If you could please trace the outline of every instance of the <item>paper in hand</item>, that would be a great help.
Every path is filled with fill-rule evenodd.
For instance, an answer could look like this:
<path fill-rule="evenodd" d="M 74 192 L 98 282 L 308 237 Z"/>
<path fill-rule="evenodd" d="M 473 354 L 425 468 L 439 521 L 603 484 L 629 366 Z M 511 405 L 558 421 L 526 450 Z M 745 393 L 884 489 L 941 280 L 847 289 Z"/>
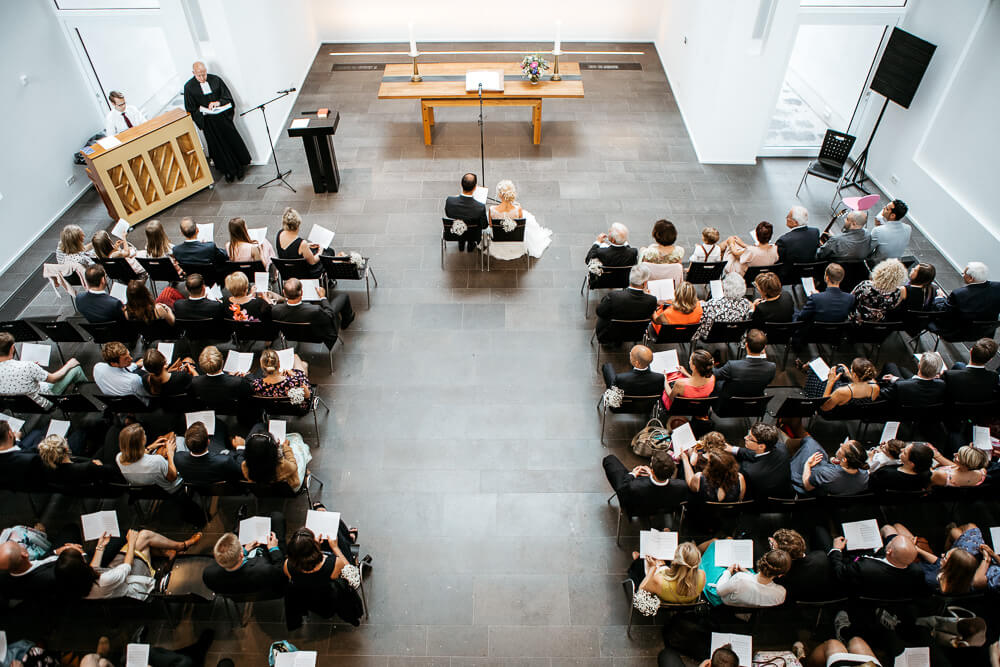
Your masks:
<path fill-rule="evenodd" d="M 753 555 L 753 544 L 752 540 L 744 539 L 724 539 L 715 541 L 715 567 L 728 567 L 733 564 L 737 564 L 744 568 L 750 569 L 754 566 Z"/>
<path fill-rule="evenodd" d="M 198 232 L 197 237 L 197 241 L 204 242 L 214 242 L 214 223 L 204 223 L 196 225 Z"/>
<path fill-rule="evenodd" d="M 335 232 L 317 224 L 314 224 L 307 239 L 309 243 L 313 243 L 317 245 L 321 248 L 329 248 L 335 236 Z"/>
<path fill-rule="evenodd" d="M 206 429 L 209 435 L 214 435 L 215 431 L 215 413 L 212 409 L 205 411 L 201 411 L 186 413 L 186 427 L 190 428 L 193 423 L 202 422 Z"/>
<path fill-rule="evenodd" d="M 262 294 L 268 291 L 269 287 L 269 274 L 266 272 L 254 272 L 254 286 L 258 294 Z"/>
<path fill-rule="evenodd" d="M 275 663 L 274 667 L 315 667 L 317 660 L 317 651 L 295 651 L 275 654 Z"/>
<path fill-rule="evenodd" d="M 974 448 L 983 450 L 988 452 L 992 452 L 993 446 L 989 428 L 981 426 L 973 426 L 973 439 L 972 444 Z"/>
<path fill-rule="evenodd" d="M 847 543 L 846 548 L 851 551 L 872 549 L 876 550 L 882 547 L 883 544 L 877 521 L 874 519 L 859 521 L 842 523 L 843 533 Z"/>
<path fill-rule="evenodd" d="M 801 277 L 801 282 L 804 292 L 807 297 L 818 292 L 815 286 L 814 277 Z"/>
<path fill-rule="evenodd" d="M 758 240 L 756 236 L 756 229 L 752 229 L 749 231 L 749 235 L 755 245 L 759 244 Z"/>
<path fill-rule="evenodd" d="M 263 243 L 266 239 L 267 232 L 267 228 L 265 227 L 263 228 L 254 228 L 248 229 L 248 235 L 252 241 L 255 241 L 259 243 Z"/>
<path fill-rule="evenodd" d="M 238 352 L 234 350 L 229 350 L 223 369 L 224 373 L 237 374 L 235 373 L 244 374 L 249 373 L 253 362 L 253 352 Z"/>
<path fill-rule="evenodd" d="M 672 430 L 671 437 L 674 455 L 679 457 L 682 453 L 695 446 L 697 442 L 689 423 L 685 423 Z"/>
<path fill-rule="evenodd" d="M 164 356 L 168 365 L 173 361 L 174 347 L 175 344 L 172 342 L 160 342 L 157 346 L 158 351 Z"/>
<path fill-rule="evenodd" d="M 47 366 L 50 361 L 51 348 L 47 345 L 32 343 L 22 343 L 20 358 L 23 361 L 28 361 L 37 363 L 43 367 Z"/>
<path fill-rule="evenodd" d="M 642 530 L 640 533 L 640 546 L 639 551 L 641 557 L 650 556 L 659 560 L 672 561 L 678 544 L 678 533 L 667 531 L 650 531 Z"/>
<path fill-rule="evenodd" d="M 883 444 L 890 440 L 895 439 L 901 422 L 891 421 L 885 423 L 879 442 L 881 444 Z"/>
<path fill-rule="evenodd" d="M 647 286 L 649 293 L 655 296 L 659 302 L 664 302 L 673 301 L 675 297 L 674 283 L 673 279 L 662 279 L 658 280 L 652 280 L 648 281 Z"/>
<path fill-rule="evenodd" d="M 46 437 L 53 435 L 57 435 L 65 438 L 71 425 L 71 421 L 65 420 L 51 419 L 46 433 Z"/>
<path fill-rule="evenodd" d="M 117 282 L 111 282 L 110 295 L 124 304 L 127 300 L 127 289 L 125 284 Z"/>
<path fill-rule="evenodd" d="M 285 420 L 277 420 L 271 419 L 268 423 L 268 429 L 271 434 L 280 445 L 286 438 L 287 424 Z"/>
<path fill-rule="evenodd" d="M 211 300 L 216 301 L 222 301 L 222 296 L 221 287 L 217 284 L 211 286 L 207 288 L 206 293 L 206 297 Z"/>
<path fill-rule="evenodd" d="M 828 379 L 830 368 L 821 357 L 817 357 L 817 358 L 809 362 L 808 366 L 819 379 L 825 381 Z"/>
<path fill-rule="evenodd" d="M 126 649 L 126 663 L 125 667 L 149 667 L 149 658 L 150 648 L 149 644 L 137 644 L 129 643 Z"/>
<path fill-rule="evenodd" d="M 247 545 L 255 542 L 263 545 L 267 543 L 271 529 L 271 521 L 270 517 L 262 516 L 254 516 L 241 521 L 239 525 L 239 541 L 241 545 Z"/>
<path fill-rule="evenodd" d="M 710 656 L 719 648 L 728 645 L 738 657 L 740 667 L 753 667 L 752 636 L 732 633 L 717 633 L 713 632 L 711 638 Z"/>
<path fill-rule="evenodd" d="M 310 529 L 319 538 L 325 539 L 328 538 L 336 540 L 338 535 L 340 517 L 340 513 L 327 511 L 307 510 L 307 514 L 305 527 Z"/>
<path fill-rule="evenodd" d="M 911 647 L 906 649 L 898 656 L 897 656 L 894 663 L 895 667 L 931 667 L 929 647 Z"/>
<path fill-rule="evenodd" d="M 711 299 L 719 299 L 723 298 L 724 294 L 721 280 L 711 280 L 710 283 Z"/>
<path fill-rule="evenodd" d="M 991 527 L 989 530 L 991 542 L 991 545 L 995 552 L 1000 551 L 1000 526 L 996 527 Z"/>
<path fill-rule="evenodd" d="M 130 228 L 129 223 L 125 220 L 120 218 L 110 232 L 112 235 L 124 240 Z"/>
<path fill-rule="evenodd" d="M 106 532 L 113 537 L 121 537 L 116 511 L 110 510 L 106 510 L 87 514 L 81 516 L 82 527 L 84 540 L 87 541 L 98 539 Z"/>
<path fill-rule="evenodd" d="M 277 354 L 279 362 L 279 370 L 281 371 L 292 370 L 294 363 L 294 348 L 284 348 L 286 349 L 277 350 Z"/>
<path fill-rule="evenodd" d="M 477 201 L 485 205 L 487 201 L 489 189 L 483 186 L 477 186 L 477 187 L 472 197 Z"/>
<path fill-rule="evenodd" d="M 678 370 L 679 366 L 678 354 L 676 350 L 667 350 L 654 353 L 652 362 L 650 364 L 650 370 L 655 372 L 667 374 Z"/>
<path fill-rule="evenodd" d="M 319 279 L 303 279 L 300 281 L 302 289 L 302 301 L 321 301 L 322 299 L 318 293 L 319 283 Z"/>
<path fill-rule="evenodd" d="M 0 421 L 6 421 L 9 425 L 12 432 L 20 432 L 26 421 L 0 412 Z"/>

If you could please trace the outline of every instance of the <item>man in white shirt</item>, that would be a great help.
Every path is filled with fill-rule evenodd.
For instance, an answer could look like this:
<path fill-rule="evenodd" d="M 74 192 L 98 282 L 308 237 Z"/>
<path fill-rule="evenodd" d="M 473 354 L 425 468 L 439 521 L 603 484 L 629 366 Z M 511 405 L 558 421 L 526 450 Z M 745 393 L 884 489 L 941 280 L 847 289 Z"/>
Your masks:
<path fill-rule="evenodd" d="M 141 109 L 132 105 L 127 105 L 123 94 L 117 91 L 110 91 L 109 98 L 112 108 L 106 116 L 105 125 L 105 134 L 109 137 L 147 121 L 145 114 Z"/>
<path fill-rule="evenodd" d="M 94 368 L 94 379 L 103 395 L 121 396 L 136 395 L 143 398 L 149 396 L 142 383 L 142 378 L 139 372 L 142 361 L 140 360 L 134 362 L 129 350 L 122 342 L 106 342 L 101 349 L 103 361 L 96 364 Z"/>
<path fill-rule="evenodd" d="M 50 373 L 35 362 L 14 359 L 15 349 L 13 336 L 3 331 L 0 335 L 0 395 L 27 395 L 43 407 L 49 407 L 51 403 L 38 394 L 45 393 L 61 395 L 72 385 L 88 381 L 76 358 L 71 358 L 57 371 Z"/>
<path fill-rule="evenodd" d="M 908 207 L 903 201 L 896 199 L 887 204 L 876 217 L 875 226 L 871 233 L 872 241 L 878 244 L 873 259 L 880 262 L 885 259 L 902 257 L 908 245 L 912 230 L 911 226 L 900 221 L 908 212 Z"/>

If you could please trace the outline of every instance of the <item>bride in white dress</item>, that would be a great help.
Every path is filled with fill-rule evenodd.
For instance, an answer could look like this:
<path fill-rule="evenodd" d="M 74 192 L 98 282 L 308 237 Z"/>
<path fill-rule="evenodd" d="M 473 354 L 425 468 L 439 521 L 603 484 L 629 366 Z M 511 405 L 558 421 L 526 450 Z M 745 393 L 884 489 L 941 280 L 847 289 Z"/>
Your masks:
<path fill-rule="evenodd" d="M 488 215 L 491 227 L 500 225 L 504 219 L 525 219 L 524 243 L 510 242 L 490 242 L 489 253 L 491 257 L 503 260 L 512 260 L 521 257 L 526 253 L 535 258 L 539 258 L 551 242 L 552 231 L 539 225 L 532 214 L 521 207 L 516 201 L 516 190 L 511 180 L 503 180 L 498 183 L 496 193 L 502 203 L 489 208 Z"/>

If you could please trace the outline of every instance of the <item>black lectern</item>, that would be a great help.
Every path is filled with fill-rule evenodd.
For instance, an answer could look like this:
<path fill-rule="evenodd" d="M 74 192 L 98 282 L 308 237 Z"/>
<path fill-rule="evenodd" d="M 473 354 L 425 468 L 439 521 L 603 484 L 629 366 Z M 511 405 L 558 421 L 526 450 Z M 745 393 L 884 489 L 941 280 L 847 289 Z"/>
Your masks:
<path fill-rule="evenodd" d="M 327 118 L 320 118 L 313 116 L 309 116 L 309 123 L 307 127 L 287 129 L 289 137 L 302 137 L 305 151 L 315 193 L 339 192 L 340 177 L 333 145 L 332 138 L 337 128 L 339 121 L 339 112 L 331 111 Z"/>

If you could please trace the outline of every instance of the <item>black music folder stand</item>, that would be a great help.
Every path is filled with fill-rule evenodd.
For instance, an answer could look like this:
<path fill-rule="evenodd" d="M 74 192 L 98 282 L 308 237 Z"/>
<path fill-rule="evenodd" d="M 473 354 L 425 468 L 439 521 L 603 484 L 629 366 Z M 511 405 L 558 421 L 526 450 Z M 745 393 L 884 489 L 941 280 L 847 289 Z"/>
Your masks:
<path fill-rule="evenodd" d="M 339 112 L 331 111 L 325 119 L 310 114 L 308 126 L 301 128 L 288 128 L 289 137 L 301 137 L 304 147 L 315 193 L 339 192 L 340 176 L 332 140 L 339 123 Z"/>

